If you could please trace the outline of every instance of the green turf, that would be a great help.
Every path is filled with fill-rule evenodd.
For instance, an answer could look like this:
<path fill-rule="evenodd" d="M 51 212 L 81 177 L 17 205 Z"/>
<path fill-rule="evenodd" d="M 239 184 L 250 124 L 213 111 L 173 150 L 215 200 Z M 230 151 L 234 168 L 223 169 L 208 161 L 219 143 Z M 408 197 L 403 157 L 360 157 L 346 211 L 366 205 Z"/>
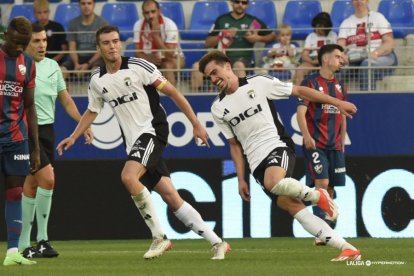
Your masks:
<path fill-rule="evenodd" d="M 307 276 L 312 275 L 352 275 L 356 276 L 363 275 L 414 275 L 414 239 L 375 239 L 369 238 L 349 239 L 352 243 L 362 250 L 364 265 L 351 265 L 345 262 L 337 263 L 330 262 L 330 259 L 338 255 L 339 251 L 329 247 L 316 247 L 312 245 L 312 239 L 278 238 L 271 239 L 231 239 L 227 241 L 232 245 L 232 250 L 224 261 L 212 261 L 210 247 L 205 240 L 181 240 L 173 241 L 174 248 L 158 259 L 150 260 L 145 260 L 141 257 L 150 245 L 150 240 L 94 241 L 54 241 L 53 245 L 60 253 L 59 258 L 49 259 L 37 259 L 38 264 L 33 266 L 0 267 L 0 275 L 77 275 L 115 275 L 119 276 L 130 275 L 172 275 L 176 276 L 187 275 L 252 275 L 256 276 L 271 275 Z M 406 262 L 402 265 L 392 264 L 373 264 L 380 261 L 395 261 Z M 367 260 L 373 262 L 371 266 L 366 265 Z M 0 247 L 5 249 L 5 243 L 1 242 Z M 0 254 L 1 263 L 5 254 Z"/>

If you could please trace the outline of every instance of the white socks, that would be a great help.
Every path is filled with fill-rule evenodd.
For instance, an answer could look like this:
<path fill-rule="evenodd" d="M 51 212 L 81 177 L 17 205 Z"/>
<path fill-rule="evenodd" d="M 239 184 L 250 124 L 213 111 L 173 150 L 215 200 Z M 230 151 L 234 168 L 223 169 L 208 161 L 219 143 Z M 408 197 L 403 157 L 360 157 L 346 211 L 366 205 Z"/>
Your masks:
<path fill-rule="evenodd" d="M 201 216 L 191 205 L 184 201 L 182 205 L 178 210 L 174 212 L 175 216 L 187 227 L 197 234 L 203 237 L 211 243 L 211 245 L 222 242 L 222 240 L 217 236 L 215 232 L 210 229 Z"/>
<path fill-rule="evenodd" d="M 306 201 L 310 201 L 311 203 L 315 203 L 319 201 L 319 196 L 320 196 L 319 192 L 312 189 L 302 184 L 297 180 L 293 178 L 284 178 L 277 184 L 272 188 L 270 192 L 276 195 L 283 195 L 288 196 Z"/>
<path fill-rule="evenodd" d="M 147 188 L 144 188 L 141 193 L 136 196 L 131 196 L 140 213 L 144 219 L 147 225 L 150 229 L 153 237 L 154 238 L 160 239 L 164 237 L 164 232 L 160 224 L 150 193 Z"/>
<path fill-rule="evenodd" d="M 306 231 L 325 242 L 329 245 L 338 249 L 343 250 L 347 249 L 358 250 L 347 242 L 332 229 L 325 221 L 309 212 L 306 208 L 305 208 L 300 211 L 293 216 L 296 218 Z"/>

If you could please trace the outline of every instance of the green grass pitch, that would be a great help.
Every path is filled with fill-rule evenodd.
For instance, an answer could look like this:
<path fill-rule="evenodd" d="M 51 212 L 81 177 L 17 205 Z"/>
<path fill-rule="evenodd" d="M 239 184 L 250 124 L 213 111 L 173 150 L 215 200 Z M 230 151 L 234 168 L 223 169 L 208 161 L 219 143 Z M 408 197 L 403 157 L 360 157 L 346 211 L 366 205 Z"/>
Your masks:
<path fill-rule="evenodd" d="M 84 241 L 54 241 L 53 245 L 60 253 L 59 258 L 49 259 L 37 259 L 37 265 L 29 266 L 16 266 L 8 267 L 0 266 L 0 276 L 17 275 L 74 275 L 78 276 L 89 275 L 172 275 L 176 276 L 187 275 L 252 275 L 256 276 L 269 275 L 288 275 L 292 276 L 311 275 L 352 275 L 356 276 L 363 275 L 414 275 L 414 239 L 382 239 L 366 238 L 350 239 L 348 240 L 362 250 L 362 262 L 344 262 L 334 263 L 329 260 L 338 255 L 339 251 L 329 247 L 317 247 L 312 245 L 313 239 L 284 238 L 252 239 L 232 239 L 226 240 L 231 244 L 232 250 L 223 261 L 216 261 L 210 260 L 212 255 L 209 244 L 203 240 L 173 240 L 174 248 L 159 258 L 151 260 L 144 260 L 142 256 L 150 245 L 150 240 Z M 6 242 L 0 242 L 0 248 L 5 252 Z M 2 261 L 5 253 L 0 255 Z M 371 265 L 367 265 L 367 261 L 371 261 Z"/>

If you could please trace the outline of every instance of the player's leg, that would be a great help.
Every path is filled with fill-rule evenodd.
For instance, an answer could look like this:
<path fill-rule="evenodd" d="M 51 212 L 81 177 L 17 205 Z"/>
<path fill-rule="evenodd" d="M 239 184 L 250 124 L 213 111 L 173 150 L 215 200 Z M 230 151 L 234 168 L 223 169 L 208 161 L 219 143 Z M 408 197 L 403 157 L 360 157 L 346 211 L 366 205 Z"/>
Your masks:
<path fill-rule="evenodd" d="M 212 245 L 214 253 L 213 259 L 224 259 L 227 252 L 230 251 L 230 245 L 219 237 L 217 235 L 207 224 L 196 209 L 195 209 L 188 203 L 183 200 L 175 188 L 170 178 L 166 176 L 162 176 L 154 190 L 161 195 L 163 199 L 173 211 L 175 215 L 185 226 L 204 238 Z M 164 165 L 159 167 L 167 167 Z"/>
<path fill-rule="evenodd" d="M 18 244 L 22 226 L 21 222 L 22 218 L 21 200 L 22 198 L 22 189 L 26 176 L 29 172 L 29 149 L 27 140 L 26 141 L 5 145 L 0 145 L 0 159 L 1 169 L 5 177 L 5 216 L 7 231 L 7 254 L 2 265 L 6 266 L 20 264 L 28 265 L 35 264 L 36 262 L 28 260 L 21 255 L 18 251 Z M 17 156 L 22 158 L 14 158 Z"/>

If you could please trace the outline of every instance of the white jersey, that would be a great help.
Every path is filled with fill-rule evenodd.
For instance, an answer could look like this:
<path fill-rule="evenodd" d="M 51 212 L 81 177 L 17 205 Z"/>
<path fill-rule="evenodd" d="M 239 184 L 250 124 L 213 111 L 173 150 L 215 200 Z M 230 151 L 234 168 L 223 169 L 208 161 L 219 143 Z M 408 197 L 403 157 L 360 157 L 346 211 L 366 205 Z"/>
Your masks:
<path fill-rule="evenodd" d="M 278 147 L 291 147 L 294 151 L 293 143 L 278 118 L 271 100 L 278 99 L 286 99 L 291 95 L 293 87 L 292 83 L 285 83 L 271 76 L 265 75 L 254 75 L 239 80 L 240 87 L 232 94 L 221 93 L 215 100 L 212 105 L 211 110 L 213 117 L 226 139 L 236 137 L 241 144 L 250 166 L 252 173 L 257 167 L 268 155 L 272 150 Z"/>
<path fill-rule="evenodd" d="M 307 36 L 305 40 L 304 49 L 308 50 L 310 51 L 309 55 L 312 59 L 316 59 L 317 58 L 318 50 L 323 46 L 329 44 L 336 44 L 337 39 L 337 35 L 334 31 L 330 31 L 327 36 L 321 36 L 314 32 L 311 33 Z"/>
<path fill-rule="evenodd" d="M 363 18 L 359 18 L 354 15 L 352 15 L 343 21 L 341 25 L 339 30 L 338 39 L 346 39 L 346 45 L 348 48 L 365 47 L 368 45 L 368 38 L 367 34 L 370 29 L 371 34 L 370 41 L 370 47 L 372 52 L 381 45 L 382 41 L 382 36 L 388 33 L 392 33 L 392 29 L 390 24 L 386 18 L 380 13 L 373 11 L 369 11 L 369 15 Z"/>
<path fill-rule="evenodd" d="M 155 65 L 143 59 L 122 57 L 122 64 L 120 70 L 113 74 L 107 72 L 105 65 L 92 72 L 88 92 L 89 103 L 88 108 L 90 111 L 98 113 L 102 110 L 104 102 L 107 102 L 111 107 L 117 119 L 122 131 L 126 145 L 127 154 L 129 153 L 132 146 L 139 136 L 146 132 L 155 135 L 162 141 L 167 143 L 168 133 L 168 124 L 165 111 L 161 105 L 159 99 L 159 94 L 155 87 L 167 81 L 162 75 Z"/>

